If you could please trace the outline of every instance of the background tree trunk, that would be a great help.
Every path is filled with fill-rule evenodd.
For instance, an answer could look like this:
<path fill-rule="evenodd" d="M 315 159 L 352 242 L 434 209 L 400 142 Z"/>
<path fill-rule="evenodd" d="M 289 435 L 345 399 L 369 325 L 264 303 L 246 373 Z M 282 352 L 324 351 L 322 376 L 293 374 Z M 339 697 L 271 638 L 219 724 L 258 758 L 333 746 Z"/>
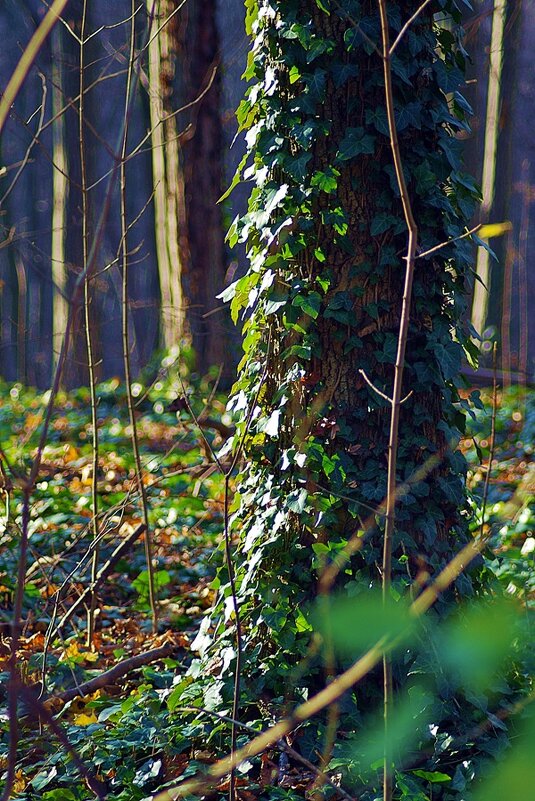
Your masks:
<path fill-rule="evenodd" d="M 529 312 L 535 302 L 535 284 L 528 266 L 534 245 L 531 221 L 533 196 L 533 172 L 532 131 L 535 112 L 535 71 L 529 52 L 529 45 L 534 33 L 535 15 L 533 3 L 501 4 L 496 0 L 484 0 L 475 4 L 473 12 L 467 14 L 468 45 L 475 58 L 469 74 L 471 82 L 467 89 L 467 96 L 474 108 L 473 132 L 466 142 L 467 163 L 478 181 L 482 180 L 484 163 L 492 168 L 495 177 L 491 184 L 488 207 L 482 210 L 481 223 L 510 221 L 511 231 L 490 243 L 498 258 L 497 262 L 480 250 L 479 259 L 488 262 L 488 295 L 482 287 L 477 288 L 473 313 L 474 323 L 483 335 L 482 365 L 489 371 L 491 366 L 492 340 L 497 339 L 499 346 L 499 361 L 506 380 L 534 381 L 535 375 L 535 334 Z M 499 91 L 499 103 L 496 111 L 497 135 L 494 149 L 484 134 L 492 121 L 489 116 L 495 112 L 487 106 L 489 84 Z M 498 51 L 503 53 L 503 62 L 499 75 L 496 70 L 496 55 Z M 493 42 L 493 35 L 499 34 L 503 25 L 502 42 Z"/>
<path fill-rule="evenodd" d="M 220 116 L 221 66 L 215 0 L 186 6 L 180 19 L 179 44 L 180 68 L 177 72 L 177 96 L 182 105 L 196 102 L 181 118 L 184 126 L 190 126 L 184 137 L 183 154 L 184 158 L 185 202 L 190 262 L 186 264 L 185 279 L 186 292 L 189 300 L 188 319 L 199 372 L 205 372 L 211 364 L 225 366 L 227 359 L 224 337 L 225 327 L 220 314 L 205 316 L 218 305 L 215 297 L 223 288 L 225 270 L 221 210 L 217 202 L 223 191 L 223 179 L 221 153 L 222 145 Z M 195 102 L 203 92 L 203 98 Z"/>
<path fill-rule="evenodd" d="M 52 106 L 50 42 L 46 42 L 40 53 L 34 70 L 27 80 L 24 91 L 18 97 L 2 136 L 1 151 L 2 166 L 7 169 L 0 180 L 1 216 L 1 238 L 4 242 L 12 236 L 13 242 L 0 250 L 0 312 L 1 316 L 0 371 L 6 378 L 41 385 L 49 380 L 52 358 L 52 279 L 50 255 L 51 250 L 52 170 L 50 162 L 52 147 L 51 129 L 40 132 L 40 122 L 49 119 Z M 4 43 L 0 55 L 0 82 L 3 87 L 10 78 L 14 66 L 44 12 L 43 6 L 37 2 L 29 2 L 23 5 L 9 0 L 0 12 L 0 34 Z M 13 189 L 5 196 L 16 177 Z M 38 144 L 32 141 L 37 134 L 39 139 Z"/>

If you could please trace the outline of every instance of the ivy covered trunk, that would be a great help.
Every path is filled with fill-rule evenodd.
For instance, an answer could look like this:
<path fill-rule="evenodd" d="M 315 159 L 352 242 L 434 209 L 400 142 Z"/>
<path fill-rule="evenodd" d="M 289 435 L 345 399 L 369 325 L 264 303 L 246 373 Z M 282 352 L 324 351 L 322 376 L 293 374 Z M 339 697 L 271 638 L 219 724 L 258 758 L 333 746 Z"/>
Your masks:
<path fill-rule="evenodd" d="M 278 716 L 292 703 L 323 684 L 325 669 L 313 646 L 311 603 L 317 592 L 319 574 L 353 536 L 363 531 L 362 546 L 338 577 L 337 589 L 356 598 L 379 586 L 384 516 L 379 512 L 386 495 L 390 408 L 407 252 L 407 231 L 393 164 L 386 113 L 379 10 L 376 0 L 248 0 L 248 26 L 254 42 L 247 76 L 254 81 L 237 114 L 249 144 L 249 162 L 243 165 L 243 177 L 252 183 L 248 214 L 231 228 L 230 242 L 246 241 L 251 265 L 247 274 L 224 292 L 235 318 L 244 315 L 244 355 L 230 408 L 242 413 L 234 444 L 244 443 L 245 467 L 238 481 L 236 575 L 242 651 L 240 715 L 251 720 L 259 708 Z M 418 231 L 418 254 L 455 239 L 434 252 L 416 259 L 399 433 L 397 481 L 404 486 L 397 503 L 392 583 L 394 594 L 410 595 L 410 586 L 435 576 L 467 539 L 464 459 L 455 449 L 465 421 L 458 379 L 464 348 L 472 348 L 460 324 L 471 261 L 471 243 L 460 237 L 477 201 L 477 189 L 460 165 L 458 133 L 468 129 L 469 106 L 460 93 L 465 62 L 456 3 L 445 0 L 427 5 L 398 42 L 392 61 L 394 105 L 402 160 Z M 228 704 L 236 615 L 225 568 L 221 572 L 221 601 L 197 646 L 220 680 L 209 689 L 211 704 L 219 692 Z M 418 744 L 427 754 L 420 763 L 437 766 L 444 737 L 460 736 L 474 724 L 465 709 L 463 723 L 451 686 L 439 686 L 444 720 Z M 435 658 L 408 653 L 395 664 L 395 686 L 407 686 L 409 673 L 427 673 L 430 683 L 440 671 Z M 345 706 L 357 716 L 380 700 L 380 677 L 374 674 Z M 413 2 L 388 2 L 391 41 L 416 9 Z M 472 580 L 464 574 L 436 607 L 444 615 L 458 597 L 473 594 Z M 465 758 L 459 748 L 450 776 Z M 306 668 L 296 667 L 306 654 Z"/>

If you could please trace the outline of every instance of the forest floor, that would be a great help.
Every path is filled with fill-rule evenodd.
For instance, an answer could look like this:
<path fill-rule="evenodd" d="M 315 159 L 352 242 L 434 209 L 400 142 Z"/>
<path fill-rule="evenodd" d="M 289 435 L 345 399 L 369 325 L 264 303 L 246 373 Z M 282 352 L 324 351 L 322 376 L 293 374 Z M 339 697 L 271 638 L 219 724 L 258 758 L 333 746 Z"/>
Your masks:
<path fill-rule="evenodd" d="M 92 555 L 91 541 L 92 433 L 88 390 L 84 389 L 58 396 L 31 506 L 29 556 L 18 661 L 25 681 L 39 691 L 46 710 L 59 722 L 68 741 L 107 786 L 110 800 L 131 801 L 149 796 L 154 787 L 196 770 L 213 755 L 187 749 L 187 735 L 169 737 L 168 716 L 173 710 L 173 688 L 185 673 L 201 616 L 213 601 L 215 572 L 223 559 L 221 542 L 225 485 L 187 408 L 171 413 L 167 406 L 183 392 L 182 378 L 163 374 L 147 388 L 140 382 L 133 387 L 153 550 L 159 617 L 157 634 L 152 631 L 143 535 L 135 536 L 142 518 L 124 389 L 116 379 L 98 387 L 99 470 L 97 480 L 99 503 L 100 566 L 111 560 L 109 574 L 98 587 L 96 629 L 91 648 L 86 643 L 86 616 L 83 604 L 63 627 L 56 627 L 90 582 Z M 460 445 L 469 463 L 469 484 L 474 496 L 474 531 L 492 526 L 495 558 L 492 566 L 508 593 L 532 605 L 535 600 L 535 460 L 535 396 L 519 387 L 499 392 L 496 413 L 496 440 L 484 521 L 480 507 L 489 456 L 492 415 L 491 392 L 483 392 L 484 409 L 476 412 Z M 23 480 L 34 456 L 48 396 L 20 386 L 4 384 L 0 386 L 0 441 L 3 458 L 19 478 L 10 493 L 0 489 L 0 671 L 7 671 L 8 641 L 19 552 Z M 61 745 L 42 732 L 35 713 L 20 719 L 20 754 L 14 789 L 15 797 L 75 801 L 93 797 Z M 196 414 L 232 424 L 212 381 L 190 383 L 188 401 Z M 280 790 L 307 789 L 316 778 L 300 766 L 289 767 Z M 7 767 L 8 726 L 3 689 L 0 714 L 0 773 Z M 219 432 L 204 426 L 205 436 L 216 451 L 224 444 Z M 259 787 L 273 781 L 268 759 L 258 779 Z M 253 801 L 255 794 L 241 787 L 241 801 Z M 127 551 L 117 559 L 114 550 L 127 539 Z M 7 672 L 0 675 L 5 689 Z"/>

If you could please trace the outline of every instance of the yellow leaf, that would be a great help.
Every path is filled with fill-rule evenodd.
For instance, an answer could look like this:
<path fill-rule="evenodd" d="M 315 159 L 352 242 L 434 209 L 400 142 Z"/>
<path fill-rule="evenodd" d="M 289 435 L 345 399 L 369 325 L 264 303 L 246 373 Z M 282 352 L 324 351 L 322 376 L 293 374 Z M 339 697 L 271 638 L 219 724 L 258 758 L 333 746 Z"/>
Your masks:
<path fill-rule="evenodd" d="M 94 710 L 91 710 L 89 714 L 83 713 L 78 714 L 74 716 L 74 724 L 78 726 L 87 726 L 98 722 L 96 714 Z"/>
<path fill-rule="evenodd" d="M 27 779 L 24 776 L 22 770 L 17 770 L 15 776 L 15 780 L 13 784 L 13 788 L 12 789 L 14 793 L 22 793 L 25 789 L 28 783 Z"/>
<path fill-rule="evenodd" d="M 61 658 L 63 659 L 76 658 L 79 654 L 79 649 L 77 643 L 73 642 L 66 647 Z"/>
<path fill-rule="evenodd" d="M 477 234 L 480 238 L 487 239 L 501 236 L 512 230 L 512 223 L 509 221 L 505 221 L 500 223 L 494 223 L 483 225 L 477 232 Z"/>
<path fill-rule="evenodd" d="M 64 445 L 64 462 L 67 463 L 77 460 L 80 456 L 79 451 L 72 444 Z"/>
<path fill-rule="evenodd" d="M 35 428 L 41 423 L 42 417 L 42 412 L 32 413 L 27 416 L 25 422 L 25 426 L 27 430 Z"/>
<path fill-rule="evenodd" d="M 80 481 L 83 486 L 92 486 L 93 481 L 92 478 L 92 464 L 87 464 L 82 468 Z"/>
<path fill-rule="evenodd" d="M 85 661 L 90 662 L 94 662 L 98 661 L 99 657 L 99 654 L 95 652 L 89 651 L 83 654 Z"/>

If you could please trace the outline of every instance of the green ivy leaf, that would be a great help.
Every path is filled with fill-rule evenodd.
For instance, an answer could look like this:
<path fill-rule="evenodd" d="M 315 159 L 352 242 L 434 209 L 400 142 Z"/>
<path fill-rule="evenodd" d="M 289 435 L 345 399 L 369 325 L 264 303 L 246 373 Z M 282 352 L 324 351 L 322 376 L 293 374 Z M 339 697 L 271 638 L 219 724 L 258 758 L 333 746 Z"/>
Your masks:
<path fill-rule="evenodd" d="M 345 135 L 340 143 L 336 158 L 340 163 L 361 154 L 373 154 L 375 149 L 375 138 L 371 135 L 366 133 L 362 127 L 357 127 L 353 128 L 347 128 Z"/>
<path fill-rule="evenodd" d="M 452 778 L 447 774 L 437 771 L 432 772 L 423 770 L 412 770 L 411 773 L 431 783 L 437 783 L 450 782 Z"/>
<path fill-rule="evenodd" d="M 308 494 L 306 489 L 302 489 L 291 492 L 288 496 L 286 506 L 293 512 L 297 514 L 301 514 L 304 510 L 306 505 Z"/>
<path fill-rule="evenodd" d="M 315 292 L 313 292 L 306 295 L 299 295 L 294 298 L 293 305 L 301 309 L 314 320 L 318 317 L 321 304 L 321 298 L 319 294 Z"/>

